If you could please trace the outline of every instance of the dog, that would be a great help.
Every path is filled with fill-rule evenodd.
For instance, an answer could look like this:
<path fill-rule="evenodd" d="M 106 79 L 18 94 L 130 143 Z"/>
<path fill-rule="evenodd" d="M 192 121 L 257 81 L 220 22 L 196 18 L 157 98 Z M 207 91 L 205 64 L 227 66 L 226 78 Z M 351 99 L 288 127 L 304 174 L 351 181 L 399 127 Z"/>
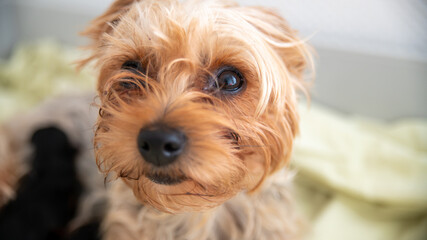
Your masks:
<path fill-rule="evenodd" d="M 104 213 L 106 197 L 103 179 L 99 173 L 95 164 L 91 143 L 93 136 L 92 126 L 96 119 L 97 113 L 94 108 L 88 107 L 93 100 L 93 94 L 80 94 L 50 98 L 28 112 L 22 113 L 3 123 L 0 127 L 0 239 L 62 239 L 66 240 L 81 239 L 95 240 L 99 238 L 99 223 Z"/>
<path fill-rule="evenodd" d="M 109 206 L 102 224 L 103 239 L 111 240 L 124 239 L 212 239 L 299 239 L 301 222 L 292 204 L 287 166 L 291 156 L 293 140 L 298 131 L 297 90 L 305 90 L 304 71 L 311 61 L 309 49 L 282 17 L 274 11 L 259 7 L 243 7 L 230 1 L 116 0 L 104 13 L 93 21 L 84 33 L 93 40 L 89 47 L 90 55 L 79 63 L 81 67 L 93 62 L 99 71 L 97 86 L 99 111 L 94 139 L 95 156 L 98 167 L 112 185 L 108 192 Z"/>
<path fill-rule="evenodd" d="M 31 162 L 31 170 L 21 179 L 15 198 L 0 209 L 0 239 L 65 239 L 66 233 L 66 225 L 73 217 L 77 208 L 77 203 L 82 190 L 82 186 L 77 177 L 74 161 L 77 154 L 77 149 L 71 145 L 65 133 L 56 127 L 48 127 L 37 130 L 33 135 L 30 141 L 35 148 L 33 158 Z"/>

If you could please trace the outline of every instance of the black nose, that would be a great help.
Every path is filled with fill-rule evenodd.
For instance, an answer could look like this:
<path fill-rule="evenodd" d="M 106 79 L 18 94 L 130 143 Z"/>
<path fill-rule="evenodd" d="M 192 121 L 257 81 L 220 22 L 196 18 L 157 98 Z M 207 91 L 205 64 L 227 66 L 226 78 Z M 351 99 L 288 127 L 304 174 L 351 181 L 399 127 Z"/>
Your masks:
<path fill-rule="evenodd" d="M 139 150 L 144 159 L 144 160 L 157 166 L 164 166 L 174 162 L 183 151 L 186 144 L 186 137 L 183 132 L 179 131 L 179 130 L 163 126 L 155 126 L 157 127 L 145 128 L 141 129 L 137 140 Z"/>

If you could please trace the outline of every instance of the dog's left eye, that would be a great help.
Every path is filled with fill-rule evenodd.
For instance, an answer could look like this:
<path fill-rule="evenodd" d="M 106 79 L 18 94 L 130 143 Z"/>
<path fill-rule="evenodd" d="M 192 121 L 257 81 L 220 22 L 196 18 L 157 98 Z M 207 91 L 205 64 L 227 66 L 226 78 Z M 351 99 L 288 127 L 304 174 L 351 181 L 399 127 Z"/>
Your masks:
<path fill-rule="evenodd" d="M 244 80 L 242 75 L 238 70 L 233 68 L 228 67 L 223 69 L 219 72 L 217 76 L 216 87 L 220 89 L 221 91 L 231 93 L 236 93 L 240 91 L 244 85 Z"/>

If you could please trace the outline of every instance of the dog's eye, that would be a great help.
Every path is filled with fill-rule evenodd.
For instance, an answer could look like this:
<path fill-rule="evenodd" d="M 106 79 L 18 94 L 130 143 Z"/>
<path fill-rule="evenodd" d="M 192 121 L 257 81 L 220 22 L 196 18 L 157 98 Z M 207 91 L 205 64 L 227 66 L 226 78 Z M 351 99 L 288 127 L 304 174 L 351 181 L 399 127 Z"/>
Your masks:
<path fill-rule="evenodd" d="M 217 78 L 216 84 L 219 89 L 224 92 L 231 93 L 235 93 L 239 92 L 242 88 L 245 82 L 242 75 L 237 69 L 229 67 L 227 67 L 223 69 L 218 73 Z"/>
<path fill-rule="evenodd" d="M 136 61 L 130 60 L 131 61 L 127 61 L 122 64 L 121 69 L 132 72 L 132 73 L 137 75 L 142 76 L 146 74 L 146 71 L 140 61 Z M 136 80 L 132 78 L 124 78 L 123 81 L 119 81 L 119 86 L 123 89 L 127 90 L 138 89 L 138 84 L 131 80 Z M 145 82 L 141 81 L 139 81 L 144 88 L 145 86 Z"/>
<path fill-rule="evenodd" d="M 142 65 L 141 62 L 137 61 L 126 61 L 126 62 L 122 64 L 121 68 L 125 70 L 128 70 L 136 74 L 141 74 L 139 75 L 145 74 L 145 69 Z"/>

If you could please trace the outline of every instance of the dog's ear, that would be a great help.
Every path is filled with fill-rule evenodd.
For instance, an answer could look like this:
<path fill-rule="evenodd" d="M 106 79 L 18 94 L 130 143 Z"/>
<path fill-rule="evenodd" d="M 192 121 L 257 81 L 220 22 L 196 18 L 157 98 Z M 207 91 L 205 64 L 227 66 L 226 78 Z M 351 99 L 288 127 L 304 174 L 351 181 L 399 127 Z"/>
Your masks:
<path fill-rule="evenodd" d="M 92 40 L 91 44 L 85 48 L 92 50 L 92 55 L 77 62 L 77 68 L 80 69 L 81 68 L 93 60 L 98 58 L 98 52 L 96 51 L 99 47 L 103 45 L 102 40 L 102 35 L 106 33 L 110 33 L 114 26 L 118 24 L 122 15 L 128 11 L 133 3 L 143 0 L 115 0 L 109 8 L 101 15 L 93 20 L 85 30 L 80 34 L 87 37 L 88 37 Z"/>
<path fill-rule="evenodd" d="M 133 3 L 139 0 L 115 0 L 112 4 L 104 13 L 92 21 L 88 28 L 82 32 L 82 35 L 87 36 L 95 40 L 99 40 L 103 33 L 107 33 L 112 30 L 112 26 L 116 25 L 120 20 L 120 16 L 124 13 L 128 11 L 130 7 Z"/>
<path fill-rule="evenodd" d="M 281 58 L 289 71 L 294 77 L 301 79 L 302 75 L 308 64 L 311 64 L 311 56 L 307 46 L 298 36 L 297 32 L 290 27 L 285 19 L 281 17 L 278 13 L 272 10 L 261 7 L 242 7 L 244 14 L 245 20 L 254 26 L 264 35 L 265 39 L 275 50 Z"/>
<path fill-rule="evenodd" d="M 275 65 L 281 69 L 274 69 L 274 79 L 268 79 L 269 83 L 265 92 L 271 92 L 263 99 L 269 99 L 268 106 L 275 108 L 274 112 L 285 118 L 280 120 L 279 135 L 282 138 L 273 138 L 269 141 L 278 143 L 272 153 L 270 165 L 270 172 L 274 172 L 289 162 L 294 138 L 298 131 L 298 126 L 297 99 L 296 88 L 307 94 L 306 85 L 303 78 L 306 67 L 312 67 L 311 54 L 306 43 L 298 37 L 298 33 L 289 26 L 286 20 L 277 13 L 271 10 L 260 7 L 238 7 L 239 10 L 245 21 L 256 28 L 256 32 L 260 34 L 266 44 L 272 49 L 274 61 L 279 60 L 283 61 L 279 65 Z"/>

